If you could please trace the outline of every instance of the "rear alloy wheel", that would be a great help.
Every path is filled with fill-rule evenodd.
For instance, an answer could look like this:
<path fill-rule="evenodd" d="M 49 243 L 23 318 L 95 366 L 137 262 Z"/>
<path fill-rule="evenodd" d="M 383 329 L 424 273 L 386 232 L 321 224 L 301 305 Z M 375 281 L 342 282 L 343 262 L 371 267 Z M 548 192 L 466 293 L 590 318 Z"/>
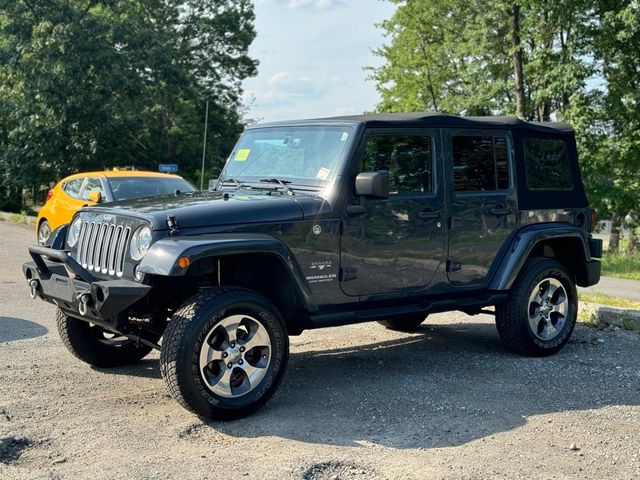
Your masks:
<path fill-rule="evenodd" d="M 52 231 L 49 223 L 44 219 L 40 224 L 38 228 L 38 243 L 44 246 L 49 239 L 51 235 Z"/>
<path fill-rule="evenodd" d="M 248 415 L 265 404 L 278 388 L 284 376 L 288 360 L 288 337 L 284 323 L 278 311 L 268 299 L 253 291 L 232 287 L 215 287 L 196 294 L 177 311 L 169 322 L 163 338 L 160 362 L 161 372 L 171 394 L 183 407 L 205 417 L 222 420 L 233 419 Z"/>
<path fill-rule="evenodd" d="M 519 354 L 531 356 L 544 356 L 556 353 L 567 343 L 574 328 L 577 315 L 577 293 L 574 278 L 559 261 L 549 258 L 530 258 L 524 265 L 509 294 L 505 303 L 496 307 L 496 324 L 500 337 L 507 348 Z"/>

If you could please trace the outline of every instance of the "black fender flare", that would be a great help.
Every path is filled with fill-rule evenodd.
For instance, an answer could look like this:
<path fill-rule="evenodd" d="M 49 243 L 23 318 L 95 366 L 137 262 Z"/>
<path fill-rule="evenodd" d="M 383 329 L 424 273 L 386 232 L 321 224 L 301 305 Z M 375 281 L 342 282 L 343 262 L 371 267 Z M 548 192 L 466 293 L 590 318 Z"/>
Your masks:
<path fill-rule="evenodd" d="M 509 290 L 530 254 L 538 244 L 551 240 L 564 239 L 569 239 L 579 245 L 576 254 L 582 257 L 585 266 L 592 261 L 590 251 L 589 240 L 585 231 L 569 223 L 543 223 L 524 227 L 515 233 L 500 259 L 489 285 L 491 290 Z"/>
<path fill-rule="evenodd" d="M 269 235 L 248 233 L 239 233 L 235 234 L 216 234 L 196 236 L 178 236 L 163 238 L 152 245 L 140 264 L 141 273 L 162 276 L 184 276 L 188 270 L 179 267 L 177 262 L 182 257 L 189 257 L 190 265 L 203 258 L 216 258 L 251 253 L 259 253 L 272 255 L 281 262 L 293 281 L 298 295 L 304 306 L 309 311 L 314 311 L 318 309 L 312 300 L 312 294 L 304 274 L 291 250 L 281 241 Z"/>

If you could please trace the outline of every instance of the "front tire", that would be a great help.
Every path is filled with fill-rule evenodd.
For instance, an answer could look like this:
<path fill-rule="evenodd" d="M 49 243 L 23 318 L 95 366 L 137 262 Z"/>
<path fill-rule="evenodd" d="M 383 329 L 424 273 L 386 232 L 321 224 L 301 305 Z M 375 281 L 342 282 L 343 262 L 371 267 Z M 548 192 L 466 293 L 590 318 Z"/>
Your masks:
<path fill-rule="evenodd" d="M 192 297 L 173 315 L 164 334 L 160 359 L 160 370 L 172 397 L 188 410 L 205 417 L 220 420 L 228 420 L 246 416 L 264 405 L 277 390 L 285 374 L 289 355 L 289 345 L 285 324 L 278 311 L 268 299 L 253 291 L 232 287 L 216 287 L 198 293 Z"/>
<path fill-rule="evenodd" d="M 496 326 L 502 341 L 507 349 L 519 354 L 529 356 L 548 356 L 556 353 L 567 343 L 575 326 L 577 314 L 577 294 L 574 277 L 559 261 L 549 258 L 534 257 L 527 260 L 521 270 L 509 293 L 505 304 L 496 306 Z"/>
<path fill-rule="evenodd" d="M 136 342 L 125 337 L 114 334 L 96 325 L 66 315 L 58 309 L 56 320 L 57 328 L 64 345 L 74 356 L 88 364 L 99 367 L 109 368 L 135 364 L 151 352 L 152 348 L 145 345 L 138 346 Z"/>

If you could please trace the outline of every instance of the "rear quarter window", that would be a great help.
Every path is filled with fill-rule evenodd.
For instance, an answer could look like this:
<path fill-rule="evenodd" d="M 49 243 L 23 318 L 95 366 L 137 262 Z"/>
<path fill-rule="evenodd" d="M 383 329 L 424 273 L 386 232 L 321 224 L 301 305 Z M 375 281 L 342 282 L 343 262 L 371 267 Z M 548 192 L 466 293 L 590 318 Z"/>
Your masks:
<path fill-rule="evenodd" d="M 562 140 L 533 138 L 526 138 L 524 142 L 524 152 L 526 171 L 527 186 L 529 190 L 547 190 L 564 191 L 573 190 L 573 179 L 566 142 Z"/>

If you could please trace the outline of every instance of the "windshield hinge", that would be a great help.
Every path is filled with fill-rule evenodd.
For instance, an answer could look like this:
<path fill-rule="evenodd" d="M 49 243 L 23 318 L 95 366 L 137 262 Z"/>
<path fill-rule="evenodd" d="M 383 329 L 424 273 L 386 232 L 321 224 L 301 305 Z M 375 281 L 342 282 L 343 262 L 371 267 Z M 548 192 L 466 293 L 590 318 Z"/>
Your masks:
<path fill-rule="evenodd" d="M 173 215 L 168 215 L 166 221 L 169 228 L 169 235 L 172 236 L 176 235 L 178 232 L 178 222 L 175 216 Z"/>

